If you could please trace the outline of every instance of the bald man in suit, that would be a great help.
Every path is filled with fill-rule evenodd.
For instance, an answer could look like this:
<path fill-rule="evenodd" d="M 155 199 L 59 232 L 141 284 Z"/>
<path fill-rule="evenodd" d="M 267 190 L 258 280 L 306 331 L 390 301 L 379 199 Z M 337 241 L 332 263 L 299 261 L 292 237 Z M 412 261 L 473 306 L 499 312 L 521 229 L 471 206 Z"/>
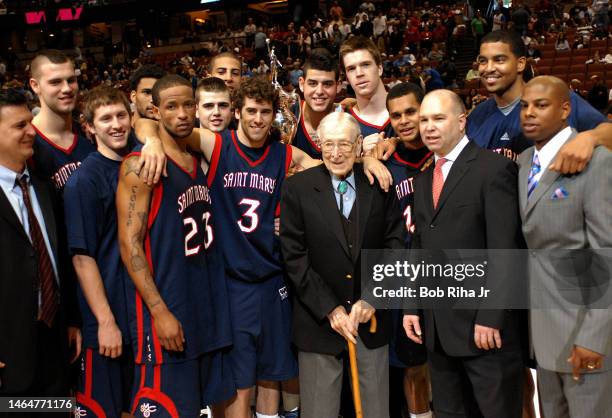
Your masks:
<path fill-rule="evenodd" d="M 519 158 L 519 194 L 523 233 L 529 249 L 548 250 L 534 253 L 529 259 L 529 276 L 532 283 L 532 300 L 544 306 L 534 306 L 530 314 L 531 336 L 538 367 L 538 384 L 543 416 L 547 418 L 588 418 L 609 416 L 612 406 L 609 394 L 612 389 L 612 313 L 605 302 L 595 310 L 589 305 L 593 300 L 580 300 L 581 290 L 577 285 L 593 274 L 592 279 L 603 280 L 599 289 L 609 288 L 610 266 L 589 249 L 612 249 L 612 152 L 601 146 L 595 148 L 592 160 L 582 173 L 570 176 L 561 174 L 548 168 L 561 147 L 578 134 L 567 123 L 571 109 L 568 86 L 561 80 L 550 75 L 533 78 L 526 86 L 521 101 L 521 122 L 523 133 L 536 144 L 522 153 Z M 585 271 L 573 270 L 578 265 L 589 266 Z M 575 285 L 573 293 L 566 291 Z M 590 288 L 591 293 L 598 288 Z"/>

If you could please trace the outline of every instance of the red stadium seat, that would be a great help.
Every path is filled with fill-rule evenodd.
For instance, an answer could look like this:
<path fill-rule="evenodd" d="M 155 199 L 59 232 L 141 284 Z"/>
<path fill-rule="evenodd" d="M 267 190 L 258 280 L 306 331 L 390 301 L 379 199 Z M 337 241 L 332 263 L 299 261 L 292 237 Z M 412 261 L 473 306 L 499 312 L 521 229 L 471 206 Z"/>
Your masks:
<path fill-rule="evenodd" d="M 570 64 L 571 57 L 567 56 L 557 56 L 554 60 L 554 65 L 557 66 L 564 66 L 568 67 Z"/>

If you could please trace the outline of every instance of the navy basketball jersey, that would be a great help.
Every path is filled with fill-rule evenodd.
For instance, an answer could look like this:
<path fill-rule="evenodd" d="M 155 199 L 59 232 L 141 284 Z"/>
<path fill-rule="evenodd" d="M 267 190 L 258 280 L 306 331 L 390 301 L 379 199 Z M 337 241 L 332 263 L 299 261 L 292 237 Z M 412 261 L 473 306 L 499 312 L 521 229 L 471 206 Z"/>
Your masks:
<path fill-rule="evenodd" d="M 520 115 L 521 107 L 519 102 L 507 116 L 500 111 L 493 97 L 478 105 L 467 117 L 467 137 L 481 147 L 493 150 L 515 160 L 520 153 L 532 145 L 531 141 L 527 140 L 522 133 L 520 123 Z M 571 113 L 568 121 L 570 126 L 580 132 L 592 129 L 606 120 L 604 116 L 574 92 L 570 92 Z"/>
<path fill-rule="evenodd" d="M 292 159 L 291 147 L 275 141 L 269 141 L 261 151 L 261 156 L 255 160 L 247 154 L 250 149 L 239 143 L 236 131 L 225 130 L 216 136 L 216 141 L 211 161 L 208 180 L 211 190 L 217 220 L 223 227 L 220 233 L 227 274 L 231 278 L 252 282 L 260 282 L 283 273 L 278 235 L 274 231 L 274 221 L 280 214 L 280 199 L 281 187 Z"/>
<path fill-rule="evenodd" d="M 216 249 L 219 229 L 214 227 L 220 223 L 213 219 L 211 198 L 205 176 L 198 161 L 194 156 L 190 173 L 170 159 L 166 160 L 168 177 L 163 177 L 153 190 L 147 222 L 145 245 L 146 256 L 157 288 L 165 304 L 182 326 L 185 338 L 185 351 L 181 353 L 170 352 L 163 350 L 156 334 L 152 318 L 144 302 L 130 280 L 127 292 L 135 359 L 138 364 L 149 363 L 157 364 L 195 359 L 202 354 L 231 344 L 231 327 L 229 323 L 229 307 L 221 257 Z M 138 155 L 142 146 L 136 146 L 136 152 L 129 155 Z"/>
<path fill-rule="evenodd" d="M 317 138 L 312 138 L 306 128 L 304 121 L 304 110 L 305 102 L 301 101 L 299 104 L 300 108 L 294 105 L 294 113 L 297 117 L 299 112 L 299 122 L 296 134 L 291 144 L 302 150 L 314 159 L 322 159 L 321 150 L 317 142 Z"/>
<path fill-rule="evenodd" d="M 71 255 L 82 254 L 94 258 L 99 269 L 108 301 L 116 322 L 122 333 L 124 344 L 130 343 L 125 293 L 125 281 L 130 280 L 121 260 L 117 234 L 117 218 L 115 200 L 119 169 L 121 162 L 108 159 L 98 152 L 93 152 L 85 159 L 79 168 L 69 179 L 64 188 L 64 206 L 69 247 Z M 80 285 L 78 289 L 79 303 L 83 324 L 82 329 L 84 348 L 98 348 L 98 323 L 89 306 Z"/>
<path fill-rule="evenodd" d="M 35 127 L 36 135 L 34 141 L 34 153 L 31 160 L 33 169 L 44 177 L 51 179 L 57 190 L 62 190 L 68 179 L 81 163 L 88 155 L 97 149 L 88 139 L 79 136 L 75 133 L 72 145 L 68 148 L 62 148 L 54 143 Z"/>
<path fill-rule="evenodd" d="M 399 143 L 395 153 L 384 163 L 391 173 L 393 178 L 392 190 L 396 193 L 406 228 L 406 248 L 409 248 L 411 236 L 414 231 L 414 226 L 412 214 L 412 210 L 414 197 L 413 181 L 416 176 L 430 166 L 433 161 L 433 154 L 425 147 L 415 150 L 410 150 L 404 147 L 403 143 Z"/>
<path fill-rule="evenodd" d="M 365 121 L 358 116 L 351 107 L 348 112 L 356 119 L 359 124 L 363 137 L 365 138 L 370 135 L 382 132 L 384 132 L 385 138 L 393 137 L 395 134 L 389 119 L 381 126 L 374 125 Z"/>

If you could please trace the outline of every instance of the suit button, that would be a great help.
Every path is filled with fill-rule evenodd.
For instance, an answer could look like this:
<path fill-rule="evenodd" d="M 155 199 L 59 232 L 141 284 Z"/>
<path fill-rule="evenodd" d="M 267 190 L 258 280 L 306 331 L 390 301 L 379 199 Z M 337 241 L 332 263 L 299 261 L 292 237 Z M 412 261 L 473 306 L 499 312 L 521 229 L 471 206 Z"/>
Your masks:
<path fill-rule="evenodd" d="M 352 246 L 354 245 L 350 244 L 347 246 L 351 249 L 354 247 Z"/>
<path fill-rule="evenodd" d="M 348 274 L 344 277 L 349 280 L 352 279 L 352 275 L 350 274 Z"/>
<path fill-rule="evenodd" d="M 435 225 L 433 224 L 431 224 L 429 225 L 430 229 L 434 229 L 435 227 Z"/>

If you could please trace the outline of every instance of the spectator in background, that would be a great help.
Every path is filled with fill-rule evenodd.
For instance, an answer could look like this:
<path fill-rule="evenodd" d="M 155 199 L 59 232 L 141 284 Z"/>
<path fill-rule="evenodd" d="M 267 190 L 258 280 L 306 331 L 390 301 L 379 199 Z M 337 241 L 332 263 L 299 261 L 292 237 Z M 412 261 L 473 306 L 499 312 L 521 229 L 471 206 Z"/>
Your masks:
<path fill-rule="evenodd" d="M 501 8 L 497 8 L 493 16 L 492 31 L 501 30 L 506 28 L 506 25 L 507 21 L 503 11 L 503 7 Z"/>
<path fill-rule="evenodd" d="M 373 20 L 373 34 L 375 38 L 377 38 L 383 34 L 386 30 L 387 28 L 387 19 L 386 15 L 384 15 L 382 10 L 378 10 L 376 17 Z"/>
<path fill-rule="evenodd" d="M 475 48 L 479 48 L 480 43 L 486 32 L 487 23 L 485 18 L 481 14 L 480 10 L 477 10 L 475 15 L 471 22 L 472 33 L 475 39 Z"/>
<path fill-rule="evenodd" d="M 250 48 L 253 44 L 255 35 L 257 31 L 257 28 L 253 20 L 253 18 L 248 18 L 248 22 L 245 26 L 244 28 L 244 32 L 246 36 L 246 46 Z"/>
<path fill-rule="evenodd" d="M 430 51 L 427 56 L 430 61 L 441 61 L 444 57 L 444 51 L 440 50 L 438 43 L 434 43 Z"/>
<path fill-rule="evenodd" d="M 266 42 L 267 36 L 262 26 L 258 26 L 257 30 L 254 36 L 254 43 L 255 55 L 256 59 L 260 60 L 267 56 L 267 44 Z"/>
<path fill-rule="evenodd" d="M 259 61 L 259 66 L 253 71 L 256 73 L 260 75 L 265 74 L 267 74 L 269 70 L 269 66 L 267 65 L 263 59 Z"/>
<path fill-rule="evenodd" d="M 604 58 L 603 59 L 604 63 L 607 64 L 612 64 L 612 47 L 610 47 L 608 52 Z"/>
<path fill-rule="evenodd" d="M 570 50 L 570 46 L 566 38 L 564 33 L 559 33 L 556 40 L 555 45 L 555 49 L 558 51 L 568 51 Z"/>
<path fill-rule="evenodd" d="M 478 64 L 477 62 L 473 62 L 471 68 L 466 75 L 465 80 L 469 81 L 480 78 L 480 73 L 478 69 Z"/>
<path fill-rule="evenodd" d="M 587 100 L 594 108 L 603 113 L 607 110 L 608 106 L 609 93 L 606 85 L 603 79 L 597 75 L 592 75 L 591 79 L 594 83 L 593 87 L 589 91 L 587 95 Z"/>
<path fill-rule="evenodd" d="M 576 79 L 572 79 L 569 84 L 570 90 L 574 92 L 583 98 L 586 98 L 586 93 L 582 88 L 582 83 L 580 80 Z"/>
<path fill-rule="evenodd" d="M 541 58 L 541 52 L 539 49 L 535 48 L 535 42 L 530 42 L 527 51 L 527 58 L 532 58 L 536 60 L 542 59 Z"/>
<path fill-rule="evenodd" d="M 427 93 L 433 90 L 445 88 L 444 83 L 441 76 L 439 72 L 431 67 L 428 59 L 423 57 L 422 61 L 422 69 L 423 67 L 422 75 L 424 79 Z"/>
<path fill-rule="evenodd" d="M 523 35 L 527 31 L 530 14 L 527 8 L 522 4 L 518 4 L 514 10 L 511 15 L 511 21 L 513 22 L 515 30 L 520 34 L 518 35 Z"/>
<path fill-rule="evenodd" d="M 332 6 L 329 11 L 329 15 L 332 21 L 341 21 L 343 17 L 343 11 L 342 7 L 339 6 L 338 1 L 333 1 Z"/>

